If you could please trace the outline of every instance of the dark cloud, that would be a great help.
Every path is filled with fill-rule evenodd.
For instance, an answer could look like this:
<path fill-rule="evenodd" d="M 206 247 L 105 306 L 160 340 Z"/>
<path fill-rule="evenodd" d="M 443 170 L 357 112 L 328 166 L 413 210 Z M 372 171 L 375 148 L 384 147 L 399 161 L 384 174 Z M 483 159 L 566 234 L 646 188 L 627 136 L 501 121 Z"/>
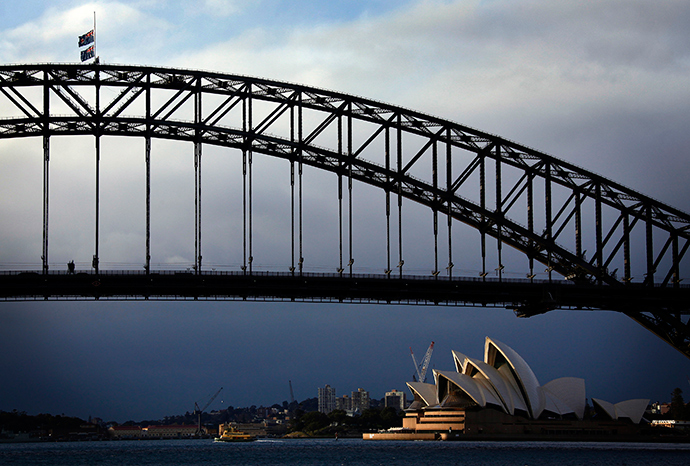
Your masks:
<path fill-rule="evenodd" d="M 688 56 L 690 7 L 684 2 L 558 2 L 536 1 L 379 3 L 343 14 L 334 10 L 294 22 L 264 10 L 257 17 L 254 3 L 220 21 L 203 21 L 203 26 L 145 6 L 104 3 L 110 22 L 101 29 L 104 62 L 149 63 L 250 74 L 335 89 L 419 110 L 500 135 L 579 165 L 686 211 L 690 209 L 687 196 Z M 50 302 L 0 304 L 0 408 L 127 420 L 160 417 L 193 409 L 193 403 L 225 386 L 216 406 L 270 404 L 288 399 L 291 379 L 298 399 L 316 396 L 316 387 L 329 383 L 342 395 L 362 386 L 378 398 L 391 388 L 403 389 L 413 372 L 409 346 L 420 356 L 433 339 L 437 344 L 432 365 L 439 369 L 452 369 L 451 349 L 481 359 L 485 335 L 507 343 L 526 359 L 542 383 L 566 375 L 586 378 L 588 396 L 616 402 L 629 398 L 669 399 L 672 388 L 685 386 L 689 360 L 627 317 L 608 312 L 557 312 L 522 320 L 506 310 L 416 307 L 263 303 L 190 303 Z M 60 268 L 72 258 L 88 267 L 93 253 L 93 140 L 89 138 L 52 138 L 51 260 Z M 103 138 L 103 260 L 139 269 L 144 263 L 143 147 L 141 142 Z M 41 144 L 37 140 L 3 141 L 0 157 L 0 219 L 0 240 L 0 262 L 41 266 Z M 190 145 L 156 141 L 153 148 L 152 259 L 159 266 L 190 267 L 193 260 L 193 153 Z M 204 201 L 204 264 L 237 269 L 242 261 L 241 194 L 239 154 L 204 147 L 204 184 L 216 196 Z M 255 211 L 257 268 L 284 270 L 289 263 L 290 227 L 288 163 L 257 158 Z M 92 8 L 47 11 L 32 23 L 4 25 L 0 37 L 0 55 L 6 61 L 74 61 L 77 53 L 64 47 L 84 31 L 76 16 L 90 24 Z M 338 264 L 336 176 L 306 169 L 305 259 L 311 270 L 332 272 Z M 385 200 L 371 189 L 355 186 L 355 264 L 362 271 L 381 272 L 386 240 L 380 229 Z M 405 205 L 405 262 L 425 274 L 432 270 L 429 211 Z M 454 228 L 458 272 L 476 276 L 478 235 L 460 226 Z M 512 257 L 516 274 L 525 268 L 523 257 Z M 31 41 L 19 40 L 35 29 L 43 32 Z M 146 22 L 144 37 L 133 29 Z M 0 115 L 16 112 L 0 104 Z"/>

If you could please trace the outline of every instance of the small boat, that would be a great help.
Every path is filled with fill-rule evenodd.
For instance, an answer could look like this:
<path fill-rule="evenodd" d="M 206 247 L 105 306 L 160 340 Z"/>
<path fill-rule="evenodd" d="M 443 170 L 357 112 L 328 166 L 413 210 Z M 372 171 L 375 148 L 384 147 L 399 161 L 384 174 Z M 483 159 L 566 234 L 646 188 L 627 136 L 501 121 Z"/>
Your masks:
<path fill-rule="evenodd" d="M 221 442 L 250 442 L 256 440 L 256 437 L 251 435 L 244 432 L 239 431 L 236 427 L 228 426 L 223 431 L 222 435 L 214 439 L 214 441 Z"/>

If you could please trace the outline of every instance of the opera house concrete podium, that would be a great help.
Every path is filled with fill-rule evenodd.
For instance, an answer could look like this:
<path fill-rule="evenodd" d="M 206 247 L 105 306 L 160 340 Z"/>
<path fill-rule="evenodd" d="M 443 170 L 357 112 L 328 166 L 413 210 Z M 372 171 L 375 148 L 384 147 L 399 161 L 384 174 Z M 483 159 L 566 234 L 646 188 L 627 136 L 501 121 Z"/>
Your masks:
<path fill-rule="evenodd" d="M 378 434 L 364 434 L 364 439 L 408 439 L 413 440 L 434 439 L 451 440 L 485 438 L 582 438 L 635 435 L 649 400 L 628 400 L 615 405 L 598 399 L 592 399 L 596 416 L 585 418 L 586 405 L 585 382 L 582 378 L 563 377 L 541 385 L 530 367 L 520 355 L 506 344 L 487 337 L 485 343 L 484 360 L 474 359 L 456 351 L 452 352 L 455 371 L 433 370 L 435 384 L 408 381 L 408 386 L 414 396 L 414 400 L 406 412 L 402 428 Z"/>

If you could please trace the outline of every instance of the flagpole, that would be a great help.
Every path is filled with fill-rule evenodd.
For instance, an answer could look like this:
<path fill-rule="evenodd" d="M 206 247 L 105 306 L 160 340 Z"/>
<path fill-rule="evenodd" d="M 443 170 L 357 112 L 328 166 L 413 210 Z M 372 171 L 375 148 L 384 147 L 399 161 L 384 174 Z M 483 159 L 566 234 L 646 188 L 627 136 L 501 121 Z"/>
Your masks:
<path fill-rule="evenodd" d="M 95 253 L 93 259 L 93 267 L 98 277 L 100 270 L 100 257 L 99 253 L 100 239 L 100 164 L 101 152 L 100 135 L 101 125 L 100 102 L 100 78 L 98 69 L 96 69 L 96 111 L 97 123 L 95 136 L 96 164 L 96 174 L 95 187 L 96 191 L 95 195 L 96 199 L 95 224 Z M 93 34 L 94 40 L 93 44 L 94 54 L 94 59 L 93 63 L 98 64 L 99 62 L 96 52 L 96 13 L 94 10 L 94 17 Z"/>

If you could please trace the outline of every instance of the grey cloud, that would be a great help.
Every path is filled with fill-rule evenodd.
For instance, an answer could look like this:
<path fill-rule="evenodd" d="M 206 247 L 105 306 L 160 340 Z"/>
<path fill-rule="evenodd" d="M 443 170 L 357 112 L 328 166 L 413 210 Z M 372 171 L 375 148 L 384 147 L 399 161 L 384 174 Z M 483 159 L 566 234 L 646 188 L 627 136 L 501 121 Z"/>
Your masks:
<path fill-rule="evenodd" d="M 162 18 L 151 22 L 144 38 L 135 36 L 136 21 L 104 32 L 108 62 L 155 63 L 257 75 L 348 92 L 423 111 L 507 137 L 582 166 L 687 210 L 688 85 L 688 2 L 558 2 L 530 1 L 408 3 L 392 11 L 334 23 L 275 26 L 256 18 L 238 32 L 203 43 L 192 41 L 189 31 Z M 452 363 L 447 356 L 461 341 L 480 341 L 487 334 L 514 346 L 546 381 L 566 374 L 587 378 L 588 395 L 614 400 L 647 396 L 662 399 L 683 383 L 688 361 L 625 316 L 607 313 L 558 312 L 517 321 L 509 311 L 359 306 L 217 303 L 3 303 L 0 318 L 0 353 L 20 356 L 0 359 L 1 372 L 15 375 L 0 391 L 1 408 L 56 412 L 60 405 L 71 415 L 112 417 L 121 421 L 184 412 L 212 386 L 227 386 L 226 404 L 240 405 L 280 402 L 288 397 L 287 380 L 292 379 L 298 398 L 316 396 L 316 387 L 328 382 L 342 394 L 362 386 L 378 396 L 390 388 L 399 388 L 412 374 L 408 346 L 422 351 L 431 340 L 437 341 L 436 367 L 443 369 Z M 21 142 L 3 141 L 0 157 L 0 216 L 14 220 L 0 223 L 0 257 L 40 262 L 40 140 Z M 153 262 L 191 263 L 193 253 L 192 152 L 190 145 L 158 141 L 154 143 Z M 105 184 L 104 239 L 109 258 L 143 264 L 142 142 L 104 141 Z M 92 138 L 55 138 L 55 211 L 67 215 L 75 203 L 84 209 L 70 224 L 56 218 L 51 252 L 60 263 L 73 258 L 88 263 L 92 253 Z M 220 196 L 204 201 L 205 261 L 233 265 L 240 263 L 241 225 L 223 216 L 241 211 L 237 156 L 208 149 L 205 183 Z M 331 272 L 338 262 L 332 239 L 318 237 L 319 221 L 335 232 L 335 175 L 315 176 L 310 170 L 307 262 Z M 256 199 L 256 227 L 289 232 L 287 163 L 274 172 L 257 163 L 258 186 L 267 194 Z M 381 216 L 384 200 L 355 187 L 356 205 L 370 203 L 371 211 L 355 214 L 356 261 L 379 272 L 382 238 L 362 243 Z M 42 52 L 0 47 L 3 60 L 75 60 L 61 45 L 41 42 Z M 266 266 L 275 263 L 273 252 L 286 241 L 259 232 L 256 256 Z M 413 245 L 428 249 L 430 218 L 424 211 L 417 226 L 404 233 Z M 475 255 L 478 235 L 472 231 L 463 245 L 459 227 L 454 232 L 459 255 Z M 83 357 L 64 372 L 88 383 L 81 388 L 51 369 L 51 364 Z M 225 351 L 247 356 L 218 367 L 217 356 Z M 18 223 L 37 231 L 30 241 L 16 228 Z M 469 258 L 457 267 L 474 276 L 476 267 Z M 553 357 L 567 358 L 568 370 L 560 374 Z M 153 21 L 149 9 L 127 17 Z M 432 269 L 426 254 L 418 259 L 421 270 Z M 132 156 L 120 166 L 116 147 Z M 387 359 L 385 368 L 368 363 L 372 357 Z M 16 178 L 10 174 L 24 165 L 27 174 Z M 348 364 L 334 364 L 335 355 L 343 354 Z M 50 387 L 51 398 L 43 396 L 39 386 Z M 127 194 L 113 195 L 112 186 L 120 186 Z M 6 31 L 0 37 L 7 44 L 14 36 Z M 234 240 L 233 250 L 216 244 Z M 414 247 L 406 247 L 406 257 L 417 255 Z M 26 380 L 34 384 L 29 392 L 22 389 Z M 481 355 L 481 344 L 468 355 Z M 162 387 L 176 387 L 160 397 Z"/>

